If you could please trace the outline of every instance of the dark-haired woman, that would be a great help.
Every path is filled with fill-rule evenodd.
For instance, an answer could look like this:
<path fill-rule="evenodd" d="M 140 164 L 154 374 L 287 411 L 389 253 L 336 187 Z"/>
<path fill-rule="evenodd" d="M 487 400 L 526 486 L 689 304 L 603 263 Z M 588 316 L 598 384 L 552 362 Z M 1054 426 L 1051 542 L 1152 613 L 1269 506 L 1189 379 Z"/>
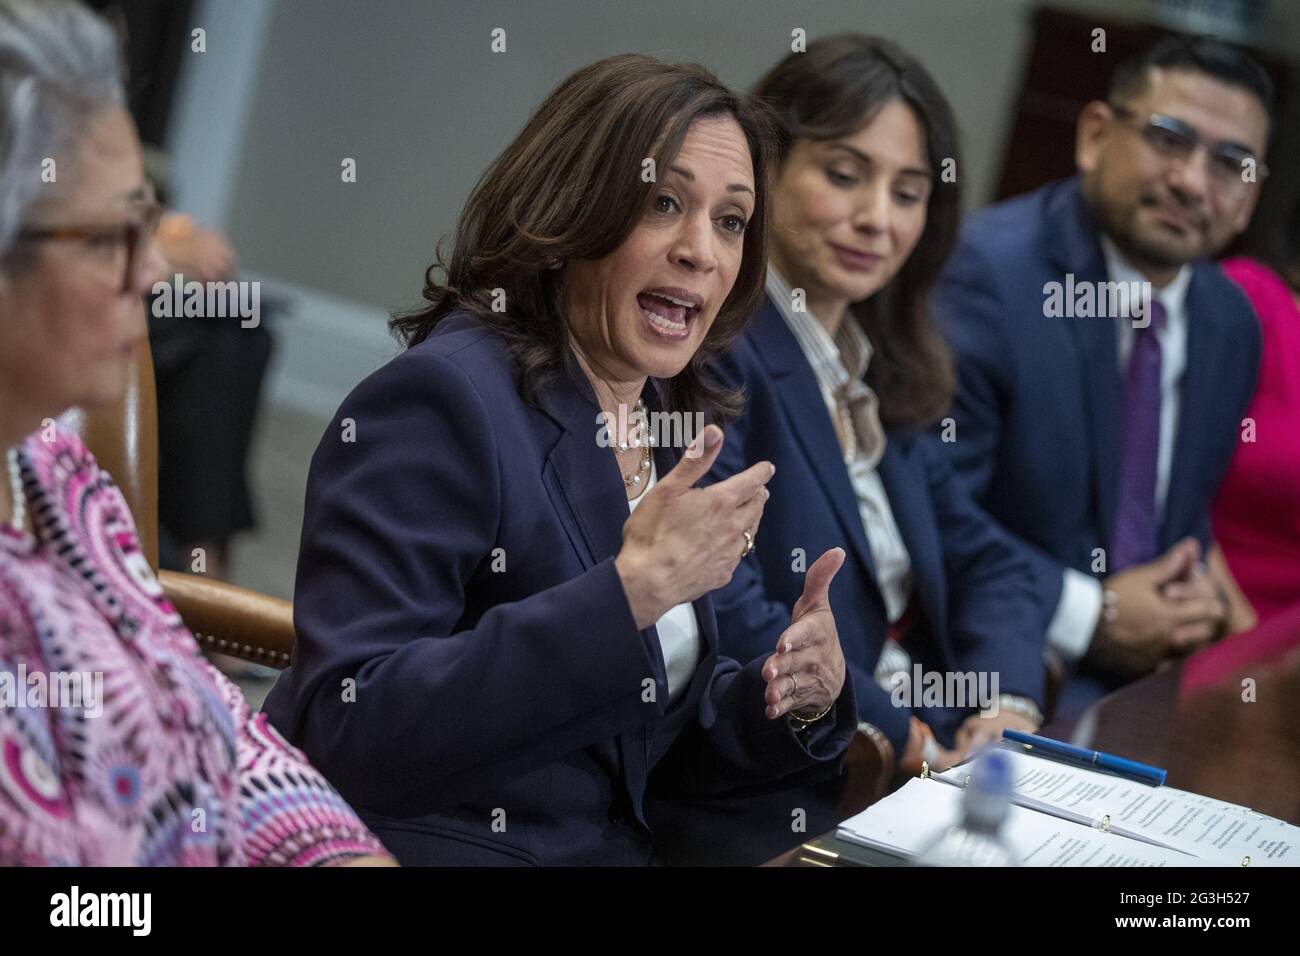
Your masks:
<path fill-rule="evenodd" d="M 272 721 L 316 760 L 400 861 L 409 864 L 638 864 L 650 861 L 652 838 L 643 810 L 650 771 L 671 764 L 658 786 L 685 793 L 708 793 L 837 762 L 857 726 L 826 591 L 844 553 L 833 548 L 811 569 L 805 607 L 745 666 L 719 656 L 711 598 L 752 546 L 774 466 L 764 460 L 709 488 L 695 488 L 721 450 L 722 430 L 711 424 L 685 449 L 650 443 L 663 414 L 726 415 L 738 401 L 701 375 L 701 364 L 736 334 L 763 292 L 765 176 L 772 129 L 765 109 L 723 87 L 704 70 L 626 54 L 585 67 L 560 85 L 475 187 L 459 223 L 445 281 L 426 283 L 427 308 L 395 322 L 411 347 L 348 396 L 312 460 L 295 604 L 299 639 L 293 664 L 267 700 Z"/>
<path fill-rule="evenodd" d="M 1043 636 L 1025 568 L 1007 538 L 971 502 L 926 427 L 944 413 L 953 387 L 950 356 L 926 319 L 925 297 L 952 243 L 959 216 L 958 188 L 949 172 L 957 167 L 954 121 L 942 93 L 917 61 L 888 41 L 844 34 L 818 41 L 776 66 L 753 91 L 782 118 L 773 191 L 767 295 L 757 315 L 718 366 L 722 380 L 748 396 L 743 414 L 730 425 L 711 479 L 724 481 L 762 459 L 776 462 L 759 549 L 715 598 L 723 650 L 744 660 L 772 641 L 802 593 L 808 556 L 841 545 L 849 555 L 830 589 L 863 732 L 886 741 L 901 769 L 917 773 L 923 759 L 940 768 L 1007 728 L 1036 730 L 1043 691 Z M 773 800 L 739 799 L 729 809 L 764 852 L 781 848 L 762 835 L 790 837 L 791 814 L 810 803 L 796 788 Z M 938 699 L 916 675 L 938 674 L 946 690 Z M 971 675 L 973 682 L 949 683 L 949 674 Z"/>

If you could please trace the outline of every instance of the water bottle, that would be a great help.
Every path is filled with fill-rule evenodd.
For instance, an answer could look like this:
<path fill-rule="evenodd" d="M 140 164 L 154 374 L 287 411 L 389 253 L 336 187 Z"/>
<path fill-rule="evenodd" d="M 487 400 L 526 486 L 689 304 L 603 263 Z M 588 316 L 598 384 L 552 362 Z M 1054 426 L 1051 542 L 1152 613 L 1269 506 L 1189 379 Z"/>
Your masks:
<path fill-rule="evenodd" d="M 922 866 L 971 866 L 990 867 L 1018 865 L 1018 860 L 1000 831 L 1011 806 L 1012 786 L 1010 762 L 1002 752 L 993 749 L 978 759 L 963 794 L 962 820 L 947 829 L 916 856 L 914 864 Z"/>

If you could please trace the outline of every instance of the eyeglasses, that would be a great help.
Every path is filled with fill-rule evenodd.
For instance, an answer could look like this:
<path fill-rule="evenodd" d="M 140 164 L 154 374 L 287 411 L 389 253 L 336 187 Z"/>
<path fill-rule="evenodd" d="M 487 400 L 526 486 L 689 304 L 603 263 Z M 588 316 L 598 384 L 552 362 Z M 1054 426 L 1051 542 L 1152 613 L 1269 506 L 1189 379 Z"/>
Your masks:
<path fill-rule="evenodd" d="M 1203 144 L 1209 155 L 1209 170 L 1217 185 L 1225 189 L 1242 190 L 1248 181 L 1243 174 L 1244 170 L 1253 165 L 1256 171 L 1256 180 L 1262 180 L 1268 175 L 1268 166 L 1249 149 L 1234 142 L 1204 143 L 1195 129 L 1184 121 L 1161 114 L 1140 115 L 1125 107 L 1109 103 L 1112 111 L 1120 118 L 1133 123 L 1145 142 L 1157 153 L 1163 157 L 1184 162 L 1190 159 Z"/>
<path fill-rule="evenodd" d="M 122 246 L 126 248 L 125 267 L 121 284 L 121 292 L 129 292 L 148 243 L 156 235 L 164 209 L 160 204 L 151 201 L 143 205 L 141 218 L 120 225 L 108 226 L 67 226 L 35 227 L 18 230 L 17 239 L 24 241 L 84 241 L 92 250 L 117 252 Z"/>

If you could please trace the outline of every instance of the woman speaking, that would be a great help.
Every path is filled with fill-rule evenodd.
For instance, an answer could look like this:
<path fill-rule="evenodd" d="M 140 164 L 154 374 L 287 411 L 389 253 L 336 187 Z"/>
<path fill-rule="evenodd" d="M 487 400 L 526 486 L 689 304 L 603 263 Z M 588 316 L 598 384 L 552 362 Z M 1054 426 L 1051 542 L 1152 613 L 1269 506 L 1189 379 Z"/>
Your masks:
<path fill-rule="evenodd" d="M 810 568 L 802 598 L 770 652 L 744 665 L 720 656 L 710 591 L 724 585 L 754 543 L 774 465 L 764 460 L 709 488 L 694 488 L 718 456 L 723 432 L 711 423 L 686 450 L 655 442 L 647 424 L 668 413 L 725 421 L 738 410 L 739 398 L 706 378 L 701 366 L 735 337 L 763 294 L 766 167 L 772 132 L 763 107 L 728 90 L 703 68 L 624 54 L 583 68 L 560 85 L 478 183 L 461 214 L 449 260 L 428 270 L 425 308 L 393 323 L 410 348 L 359 385 L 343 404 L 312 459 L 295 602 L 298 639 L 294 661 L 265 704 L 272 721 L 309 754 L 398 858 L 406 864 L 639 864 L 651 861 L 653 838 L 642 813 L 651 769 L 657 788 L 695 794 L 717 793 L 838 761 L 857 724 L 827 590 L 845 552 L 832 548 Z M 604 422 L 630 422 L 609 441 Z"/>

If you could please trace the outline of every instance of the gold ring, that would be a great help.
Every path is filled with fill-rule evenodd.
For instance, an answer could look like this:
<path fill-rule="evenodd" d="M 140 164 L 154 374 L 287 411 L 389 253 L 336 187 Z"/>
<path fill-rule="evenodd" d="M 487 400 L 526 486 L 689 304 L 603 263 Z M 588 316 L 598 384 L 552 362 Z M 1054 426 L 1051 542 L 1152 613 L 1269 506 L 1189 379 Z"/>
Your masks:
<path fill-rule="evenodd" d="M 789 696 L 794 697 L 797 692 L 797 677 L 792 673 L 786 676 L 789 676 L 792 682 L 792 689 Z"/>
<path fill-rule="evenodd" d="M 745 546 L 741 554 L 742 558 L 747 556 L 755 550 L 755 545 L 754 538 L 750 531 L 743 531 L 742 533 L 745 539 Z"/>

